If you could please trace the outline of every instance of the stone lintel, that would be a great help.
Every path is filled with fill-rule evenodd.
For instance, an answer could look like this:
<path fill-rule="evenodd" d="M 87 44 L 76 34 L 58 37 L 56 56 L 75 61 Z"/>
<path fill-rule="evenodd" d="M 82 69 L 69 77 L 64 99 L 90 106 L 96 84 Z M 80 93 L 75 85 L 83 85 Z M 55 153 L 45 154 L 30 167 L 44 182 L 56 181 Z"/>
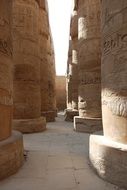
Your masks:
<path fill-rule="evenodd" d="M 79 116 L 75 116 L 74 119 L 74 130 L 77 132 L 91 133 L 95 133 L 94 132 L 102 130 L 102 119 L 100 118 L 84 118 Z"/>
<path fill-rule="evenodd" d="M 103 136 L 95 135 L 91 135 L 90 138 L 90 146 L 89 157 L 93 167 L 98 175 L 105 180 L 118 186 L 123 188 L 127 189 L 127 145 L 120 143 L 115 142 L 108 139 Z"/>
<path fill-rule="evenodd" d="M 23 164 L 24 159 L 23 152 L 24 152 L 23 145 L 23 138 L 21 133 L 16 131 L 13 131 L 11 136 L 5 140 L 1 141 L 0 142 L 0 180 L 5 178 L 11 175 L 16 173 Z"/>
<path fill-rule="evenodd" d="M 45 117 L 39 117 L 41 118 L 31 119 L 23 119 L 13 120 L 13 129 L 16 130 L 17 130 L 23 133 L 30 133 L 41 132 L 45 130 L 46 130 L 46 121 Z"/>

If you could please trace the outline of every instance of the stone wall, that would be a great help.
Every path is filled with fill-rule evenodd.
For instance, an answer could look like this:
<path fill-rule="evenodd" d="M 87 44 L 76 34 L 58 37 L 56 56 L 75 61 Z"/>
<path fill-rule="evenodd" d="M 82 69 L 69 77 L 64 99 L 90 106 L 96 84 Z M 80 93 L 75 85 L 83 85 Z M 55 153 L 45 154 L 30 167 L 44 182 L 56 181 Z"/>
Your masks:
<path fill-rule="evenodd" d="M 56 100 L 57 110 L 60 110 L 58 111 L 63 110 L 66 108 L 66 77 L 64 76 L 56 76 Z"/>

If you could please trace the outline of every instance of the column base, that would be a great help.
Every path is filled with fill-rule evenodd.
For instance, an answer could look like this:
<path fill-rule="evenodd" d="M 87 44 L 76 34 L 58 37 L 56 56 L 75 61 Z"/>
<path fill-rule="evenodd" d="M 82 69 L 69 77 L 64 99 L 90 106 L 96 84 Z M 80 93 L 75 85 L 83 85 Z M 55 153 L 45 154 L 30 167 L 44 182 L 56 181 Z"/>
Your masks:
<path fill-rule="evenodd" d="M 103 136 L 91 135 L 90 138 L 90 151 L 89 156 L 93 167 L 99 176 L 105 180 L 118 186 L 123 188 L 127 189 L 127 145 L 122 144 L 120 143 L 114 142 L 108 139 Z"/>
<path fill-rule="evenodd" d="M 22 134 L 16 131 L 13 131 L 11 136 L 7 139 L 6 140 L 0 141 L 0 180 L 10 176 L 11 175 L 17 172 L 19 169 L 23 164 L 24 159 L 23 152 L 23 139 Z"/>
<path fill-rule="evenodd" d="M 75 116 L 78 116 L 79 114 L 78 110 L 71 110 L 67 109 L 66 111 L 65 109 L 65 121 L 69 121 L 73 122 Z"/>
<path fill-rule="evenodd" d="M 46 130 L 46 121 L 45 117 L 39 117 L 41 118 L 33 119 L 24 119 L 20 120 L 22 119 L 16 120 L 17 119 L 13 120 L 13 129 L 19 131 L 23 133 L 30 133 L 41 132 L 45 130 Z"/>
<path fill-rule="evenodd" d="M 56 115 L 56 111 L 45 111 L 47 112 L 42 112 L 42 116 L 46 117 L 46 122 L 54 122 L 55 120 Z"/>
<path fill-rule="evenodd" d="M 79 116 L 75 116 L 74 119 L 74 130 L 77 132 L 92 133 L 96 132 L 97 131 L 102 130 L 102 119 L 100 118 L 83 118 Z"/>

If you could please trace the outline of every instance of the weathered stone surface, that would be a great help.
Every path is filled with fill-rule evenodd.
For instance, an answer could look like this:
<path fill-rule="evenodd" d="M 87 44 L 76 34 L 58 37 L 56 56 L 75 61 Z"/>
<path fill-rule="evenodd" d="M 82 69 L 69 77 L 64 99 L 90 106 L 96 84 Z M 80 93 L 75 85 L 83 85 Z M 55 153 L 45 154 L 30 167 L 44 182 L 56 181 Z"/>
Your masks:
<path fill-rule="evenodd" d="M 99 176 L 108 181 L 111 183 L 115 184 L 122 187 L 126 189 L 127 187 L 127 168 L 127 145 L 126 145 L 112 141 L 102 136 L 91 135 L 90 140 L 90 154 L 89 152 L 91 162 L 95 170 L 99 175 Z"/>
<path fill-rule="evenodd" d="M 122 143 L 127 143 L 127 76 L 127 64 L 126 60 L 127 54 L 127 46 L 126 42 L 127 32 L 127 25 L 125 21 L 126 20 L 125 9 L 127 8 L 127 4 L 122 1 L 120 3 L 117 1 L 113 1 L 109 7 L 108 2 L 110 1 L 102 1 L 102 9 L 103 13 L 102 18 L 103 18 L 102 22 L 103 30 L 102 46 L 103 50 L 102 61 L 102 107 L 103 117 L 104 133 L 105 137 L 109 138 L 115 141 Z M 108 19 L 109 15 L 111 17 L 110 22 Z M 113 5 L 116 2 L 116 6 Z M 105 13 L 107 9 L 107 14 Z M 113 16 L 114 12 L 116 14 Z"/>
<path fill-rule="evenodd" d="M 66 80 L 66 97 L 67 105 L 67 109 L 71 109 L 72 107 L 72 92 L 71 94 L 72 88 L 72 83 L 69 77 L 67 77 Z"/>
<path fill-rule="evenodd" d="M 40 8 L 44 9 L 45 11 L 46 7 L 47 0 L 36 0 L 39 4 Z"/>
<path fill-rule="evenodd" d="M 49 122 L 54 122 L 55 120 L 56 115 L 57 117 L 57 111 L 53 110 L 54 111 L 44 111 L 46 112 L 43 111 L 42 113 L 45 118 L 46 116 L 46 121 Z"/>
<path fill-rule="evenodd" d="M 56 76 L 56 101 L 57 109 L 60 110 L 64 110 L 66 107 L 66 80 L 65 76 Z"/>
<path fill-rule="evenodd" d="M 79 95 L 78 101 L 79 115 L 84 124 L 83 118 L 87 120 L 88 118 L 91 119 L 91 126 L 93 126 L 93 118 L 96 120 L 97 117 L 97 121 L 94 123 L 98 123 L 98 119 L 100 120 L 101 116 L 101 55 L 100 24 L 100 1 L 98 0 L 93 1 L 83 0 L 79 0 L 78 3 L 78 41 L 79 39 L 78 46 L 78 58 L 79 78 L 78 97 Z M 75 121 L 75 125 L 79 123 Z M 88 121 L 88 126 L 90 126 L 89 123 Z M 78 128 L 79 124 L 78 126 L 75 128 Z M 87 121 L 85 124 L 86 125 Z M 91 133 L 91 128 L 90 131 Z"/>
<path fill-rule="evenodd" d="M 11 12 L 12 2 L 8 0 L 7 1 L 1 0 L 0 3 L 0 141 L 5 139 L 9 137 L 11 134 L 11 130 L 12 110 L 12 103 L 13 105 L 12 96 L 12 71 L 13 67 L 12 58 L 12 45 L 11 30 L 10 25 L 11 19 L 10 21 L 11 16 Z"/>
<path fill-rule="evenodd" d="M 100 118 L 85 118 L 80 116 L 79 118 L 79 116 L 75 116 L 74 119 L 74 130 L 77 132 L 91 133 L 95 133 L 94 132 L 102 130 L 102 119 Z"/>
<path fill-rule="evenodd" d="M 79 0 L 78 10 L 79 24 L 79 37 L 78 35 L 79 41 L 78 51 L 79 67 L 79 78 L 80 82 L 79 89 L 79 115 L 86 117 L 101 117 L 101 80 L 100 82 L 101 74 L 101 59 L 100 38 L 100 1 L 98 0 L 94 1 L 94 3 L 87 1 L 81 1 Z M 98 28 L 98 33 L 97 36 L 94 30 L 93 29 Z M 79 22 L 81 21 L 79 20 L 83 21 L 84 18 L 84 22 Z M 92 5 L 92 9 L 90 8 Z"/>
<path fill-rule="evenodd" d="M 65 121 L 69 121 L 73 122 L 74 121 L 74 117 L 79 115 L 79 114 L 78 110 L 66 109 L 65 112 Z"/>
<path fill-rule="evenodd" d="M 78 34 L 78 19 L 77 12 L 78 11 L 74 10 L 72 15 L 71 22 L 70 30 L 70 34 L 72 38 L 72 39 L 77 38 Z"/>
<path fill-rule="evenodd" d="M 126 160 L 127 154 L 127 76 L 127 64 L 126 60 L 127 52 L 127 45 L 126 41 L 127 31 L 126 15 L 127 9 L 127 3 L 124 1 L 113 0 L 113 1 L 106 0 L 102 0 L 102 110 L 103 120 L 104 136 L 91 136 L 90 141 L 90 158 L 94 168 L 101 177 L 110 182 L 127 189 L 127 158 Z"/>
<path fill-rule="evenodd" d="M 23 138 L 20 132 L 13 131 L 11 136 L 5 140 L 1 141 L 0 142 L 0 180 L 5 178 L 17 172 L 17 171 L 22 165 L 24 160 L 23 153 Z"/>
<path fill-rule="evenodd" d="M 11 126 L 12 128 L 12 106 L 13 102 L 12 98 L 13 88 L 13 75 L 12 48 L 12 39 L 11 32 L 12 10 L 12 1 L 10 0 L 1 0 L 0 3 L 0 180 L 9 176 L 13 174 L 20 168 L 23 163 L 23 139 L 21 134 L 16 132 L 12 132 Z"/>
<path fill-rule="evenodd" d="M 13 51 L 14 69 L 14 119 L 18 120 L 19 118 L 19 126 L 21 126 L 21 124 L 20 120 L 25 119 L 28 123 L 28 130 L 26 126 L 26 121 L 22 129 L 18 129 L 24 132 L 30 132 L 29 125 L 29 119 L 37 119 L 37 127 L 38 125 L 38 119 L 40 118 L 41 114 L 41 105 L 40 82 L 40 70 L 39 47 L 39 32 L 38 34 L 39 26 L 39 7 L 38 3 L 34 0 L 29 1 L 25 1 L 21 0 L 22 1 L 15 0 L 17 1 L 13 1 L 13 47 L 14 53 Z M 39 31 L 45 34 L 46 32 L 46 25 L 47 24 L 43 23 L 42 31 Z M 44 128 L 45 127 L 44 120 L 42 120 L 42 132 Z M 32 130 L 31 132 L 33 132 L 33 128 Z M 26 129 L 26 131 L 23 130 Z"/>
<path fill-rule="evenodd" d="M 67 73 L 67 84 L 66 82 L 67 90 L 67 106 L 65 118 L 66 121 L 73 121 L 74 116 L 78 115 L 78 86 L 79 82 L 78 71 L 78 36 L 78 20 L 77 11 L 75 10 L 73 10 L 72 19 L 71 17 L 70 34 L 69 50 L 68 53 L 68 59 L 67 68 L 68 66 Z"/>
<path fill-rule="evenodd" d="M 30 133 L 41 132 L 45 130 L 46 130 L 46 118 L 44 117 L 40 117 L 36 119 L 23 119 L 13 120 L 13 127 L 15 130 L 22 131 L 22 133 Z"/>

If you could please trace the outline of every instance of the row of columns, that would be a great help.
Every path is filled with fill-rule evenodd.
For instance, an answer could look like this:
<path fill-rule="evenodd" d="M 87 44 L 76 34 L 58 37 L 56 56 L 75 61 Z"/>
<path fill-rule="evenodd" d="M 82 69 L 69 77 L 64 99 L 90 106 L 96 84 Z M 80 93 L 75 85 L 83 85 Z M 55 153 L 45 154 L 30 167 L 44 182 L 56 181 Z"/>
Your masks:
<path fill-rule="evenodd" d="M 0 64 L 0 133 L 0 179 L 4 178 L 16 172 L 20 168 L 23 163 L 23 139 L 20 132 L 25 133 L 40 132 L 46 130 L 46 121 L 54 121 L 56 116 L 55 83 L 55 69 L 54 50 L 52 38 L 50 30 L 48 15 L 48 4 L 43 0 L 5 0 L 1 0 L 0 3 Z M 17 131 L 12 131 L 13 128 Z"/>
<path fill-rule="evenodd" d="M 89 157 L 92 165 L 100 177 L 108 181 L 126 189 L 127 187 L 127 158 L 126 160 L 127 152 L 127 76 L 127 62 L 126 64 L 127 46 L 126 40 L 127 34 L 127 25 L 126 20 L 127 4 L 124 0 L 118 1 L 120 0 L 96 0 L 92 1 L 86 0 L 77 0 L 73 9 L 77 8 L 78 26 L 78 76 L 79 80 L 78 93 L 78 104 L 79 116 L 74 117 L 74 130 L 79 131 L 92 133 L 101 129 L 103 123 L 104 136 L 92 135 L 90 137 L 90 146 Z M 72 99 L 72 93 L 69 88 L 69 82 L 68 84 L 68 100 Z M 102 123 L 101 121 L 101 114 L 102 116 Z"/>
<path fill-rule="evenodd" d="M 66 116 L 65 120 L 68 121 L 73 121 L 74 116 L 79 115 L 78 108 L 78 87 L 79 83 L 78 72 L 78 54 L 77 50 L 78 46 L 78 23 L 77 10 L 74 10 L 71 18 L 70 35 L 69 48 L 68 55 L 67 72 L 66 81 L 67 103 Z"/>
<path fill-rule="evenodd" d="M 100 40 L 100 0 L 95 0 L 91 2 L 87 1 L 81 1 L 79 0 L 78 3 L 78 57 L 79 65 L 78 63 L 79 73 L 79 80 L 78 97 L 78 101 L 79 117 L 75 117 L 74 122 L 74 128 L 76 131 L 89 132 L 93 132 L 97 130 L 100 130 L 101 126 L 101 50 L 100 45 L 101 47 Z M 92 5 L 92 9 L 91 11 L 91 7 Z"/>

